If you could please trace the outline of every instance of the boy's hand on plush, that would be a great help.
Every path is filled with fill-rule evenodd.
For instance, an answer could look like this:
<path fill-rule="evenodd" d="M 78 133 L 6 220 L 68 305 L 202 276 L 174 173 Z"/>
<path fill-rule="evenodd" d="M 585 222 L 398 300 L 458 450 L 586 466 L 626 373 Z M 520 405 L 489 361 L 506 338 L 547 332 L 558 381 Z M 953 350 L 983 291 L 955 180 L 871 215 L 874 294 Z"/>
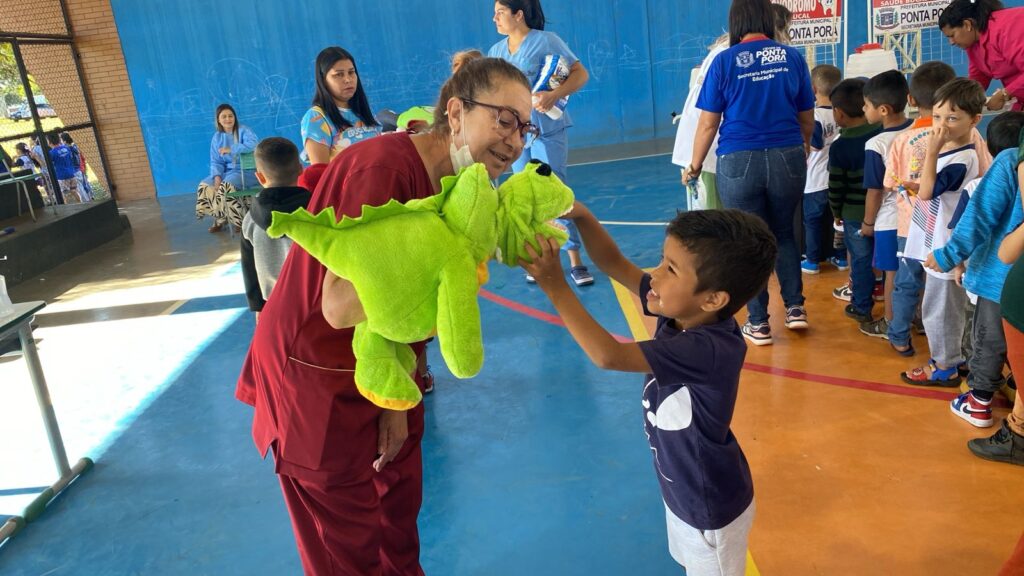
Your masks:
<path fill-rule="evenodd" d="M 543 290 L 556 285 L 559 281 L 565 284 L 564 273 L 561 261 L 559 245 L 554 239 L 550 239 L 538 234 L 536 239 L 540 247 L 539 254 L 529 242 L 524 245 L 524 250 L 529 256 L 532 262 L 521 259 L 519 263 L 536 281 Z"/>
<path fill-rule="evenodd" d="M 934 271 L 944 273 L 945 271 L 941 269 L 937 263 L 935 256 L 931 253 L 929 253 L 926 259 L 923 263 L 923 266 Z"/>
<path fill-rule="evenodd" d="M 580 218 L 589 213 L 589 209 L 583 204 L 577 200 L 573 204 L 572 209 L 561 218 L 566 219 L 574 220 Z"/>
<path fill-rule="evenodd" d="M 943 126 L 937 126 L 931 132 L 929 138 L 929 151 L 937 153 L 948 142 L 949 136 L 949 132 L 947 128 Z"/>

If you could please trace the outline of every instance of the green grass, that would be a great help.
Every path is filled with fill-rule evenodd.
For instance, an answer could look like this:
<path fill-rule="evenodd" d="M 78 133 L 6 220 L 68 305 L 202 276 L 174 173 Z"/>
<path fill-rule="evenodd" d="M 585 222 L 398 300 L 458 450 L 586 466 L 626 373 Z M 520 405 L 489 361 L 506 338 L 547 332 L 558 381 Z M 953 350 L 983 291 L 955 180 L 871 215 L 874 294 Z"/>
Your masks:
<path fill-rule="evenodd" d="M 34 123 L 30 120 L 22 120 L 18 121 L 7 118 L 0 118 L 0 138 L 11 135 L 32 131 L 34 128 Z M 43 130 L 47 132 L 64 126 L 63 122 L 57 117 L 41 118 Z"/>

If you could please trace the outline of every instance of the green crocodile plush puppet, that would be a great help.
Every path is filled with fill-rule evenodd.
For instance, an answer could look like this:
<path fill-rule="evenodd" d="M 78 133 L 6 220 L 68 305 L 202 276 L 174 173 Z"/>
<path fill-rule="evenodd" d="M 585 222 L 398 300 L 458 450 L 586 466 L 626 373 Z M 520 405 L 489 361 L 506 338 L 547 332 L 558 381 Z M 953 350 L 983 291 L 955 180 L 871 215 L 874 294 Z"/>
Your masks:
<path fill-rule="evenodd" d="M 338 276 L 353 283 L 367 319 L 354 327 L 353 352 L 356 359 L 355 382 L 360 392 L 373 403 L 387 409 L 406 410 L 418 404 L 423 397 L 411 377 L 417 361 L 409 343 L 425 340 L 436 332 L 442 354 L 451 372 L 461 379 L 477 375 L 483 363 L 483 349 L 477 292 L 486 279 L 486 263 L 493 255 L 511 268 L 523 258 L 525 241 L 537 248 L 536 233 L 565 243 L 566 234 L 549 222 L 571 210 L 574 193 L 557 178 L 545 163 L 531 162 L 525 170 L 512 176 L 495 191 L 483 164 L 476 164 L 451 177 L 442 178 L 440 194 L 403 203 L 393 200 L 380 207 L 364 206 L 361 217 L 337 220 L 332 206 L 314 216 L 302 208 L 291 214 L 275 212 L 267 234 L 274 238 L 286 235 Z"/>

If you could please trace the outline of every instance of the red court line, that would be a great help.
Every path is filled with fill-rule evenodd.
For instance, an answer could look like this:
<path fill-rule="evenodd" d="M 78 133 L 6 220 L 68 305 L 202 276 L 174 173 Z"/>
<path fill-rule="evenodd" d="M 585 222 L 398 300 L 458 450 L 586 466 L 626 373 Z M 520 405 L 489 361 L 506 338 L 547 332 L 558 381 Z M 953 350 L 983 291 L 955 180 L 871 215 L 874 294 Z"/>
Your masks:
<path fill-rule="evenodd" d="M 479 294 L 485 299 L 505 307 L 529 317 L 558 326 L 565 328 L 565 325 L 559 316 L 548 313 L 525 305 L 503 297 L 481 288 Z M 612 333 L 612 335 L 618 342 L 634 342 L 632 338 Z"/>
<path fill-rule="evenodd" d="M 954 399 L 959 393 L 927 388 L 911 388 L 903 386 L 822 375 L 751 363 L 744 363 L 744 369 L 756 372 L 837 386 L 898 395 L 948 401 Z"/>
<path fill-rule="evenodd" d="M 949 401 L 956 397 L 959 392 L 955 392 L 925 388 L 912 388 L 904 386 L 822 375 L 763 365 L 748 362 L 744 364 L 744 368 L 751 371 L 817 383 L 903 396 Z M 481 288 L 480 295 L 485 299 L 532 318 L 565 328 L 565 324 L 558 316 L 531 307 L 498 295 Z M 616 334 L 611 334 L 618 342 L 633 342 L 632 338 Z M 1004 407 L 1007 405 L 997 397 L 994 407 Z"/>

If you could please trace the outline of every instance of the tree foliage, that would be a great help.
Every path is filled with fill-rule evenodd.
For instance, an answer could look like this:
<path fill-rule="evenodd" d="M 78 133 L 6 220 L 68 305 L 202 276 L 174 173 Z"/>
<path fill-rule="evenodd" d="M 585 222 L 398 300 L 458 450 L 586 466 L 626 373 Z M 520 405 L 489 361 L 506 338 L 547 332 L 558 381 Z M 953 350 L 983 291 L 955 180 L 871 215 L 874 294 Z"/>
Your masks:
<path fill-rule="evenodd" d="M 26 101 L 25 89 L 22 84 L 18 67 L 14 57 L 13 46 L 6 42 L 0 42 L 0 103 L 8 105 Z M 42 91 L 30 75 L 29 80 L 32 91 L 37 96 L 42 96 Z"/>

